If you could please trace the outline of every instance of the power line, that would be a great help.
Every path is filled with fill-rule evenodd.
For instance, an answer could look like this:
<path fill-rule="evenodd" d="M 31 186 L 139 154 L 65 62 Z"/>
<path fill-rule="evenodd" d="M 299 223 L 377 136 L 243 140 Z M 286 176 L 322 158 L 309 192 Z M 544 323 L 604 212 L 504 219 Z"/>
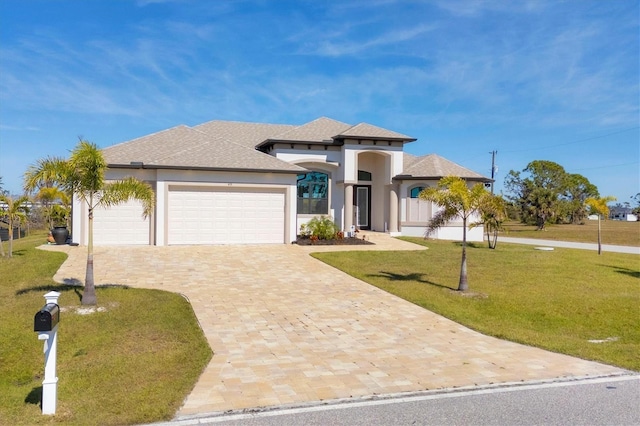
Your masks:
<path fill-rule="evenodd" d="M 581 139 L 569 142 L 552 145 L 543 146 L 543 147 L 530 148 L 518 150 L 513 150 L 503 151 L 503 153 L 511 153 L 524 152 L 545 149 L 569 145 L 591 140 L 602 138 L 622 133 L 640 128 L 640 126 L 634 126 L 636 127 L 629 128 L 622 130 L 602 135 L 586 138 Z"/>
<path fill-rule="evenodd" d="M 588 168 L 572 169 L 568 171 L 575 171 L 590 170 L 607 168 L 623 166 L 638 164 L 640 162 L 638 161 L 634 161 L 636 162 L 625 163 L 612 165 L 602 166 L 592 167 Z"/>
<path fill-rule="evenodd" d="M 636 126 L 629 128 L 606 134 L 577 140 L 569 142 L 552 145 L 548 145 L 543 147 L 528 148 L 519 150 L 512 150 L 500 151 L 503 153 L 514 153 L 532 151 L 551 148 L 569 145 L 591 140 L 598 139 L 622 133 L 640 128 L 640 126 Z M 479 153 L 460 161 L 465 162 L 474 160 L 483 156 L 483 153 Z"/>

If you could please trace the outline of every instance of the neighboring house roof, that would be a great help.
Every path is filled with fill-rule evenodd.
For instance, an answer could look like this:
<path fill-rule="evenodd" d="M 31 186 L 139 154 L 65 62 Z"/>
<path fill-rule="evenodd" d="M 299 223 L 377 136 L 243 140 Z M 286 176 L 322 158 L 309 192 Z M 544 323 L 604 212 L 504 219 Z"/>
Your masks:
<path fill-rule="evenodd" d="M 397 176 L 397 178 L 406 179 L 422 179 L 426 178 L 435 179 L 439 179 L 446 176 L 458 176 L 462 178 L 476 180 L 490 183 L 491 179 L 435 154 L 431 154 L 419 157 L 414 156 L 404 152 L 404 169 L 402 175 Z"/>
<path fill-rule="evenodd" d="M 249 170 L 291 172 L 300 172 L 304 169 L 253 149 L 229 141 L 221 137 L 217 137 L 183 125 L 103 149 L 104 158 L 110 166 L 138 167 L 140 162 L 144 168 L 184 168 L 218 170 Z"/>
<path fill-rule="evenodd" d="M 633 209 L 629 207 L 621 206 L 613 206 L 609 208 L 610 215 L 619 214 L 633 214 Z"/>

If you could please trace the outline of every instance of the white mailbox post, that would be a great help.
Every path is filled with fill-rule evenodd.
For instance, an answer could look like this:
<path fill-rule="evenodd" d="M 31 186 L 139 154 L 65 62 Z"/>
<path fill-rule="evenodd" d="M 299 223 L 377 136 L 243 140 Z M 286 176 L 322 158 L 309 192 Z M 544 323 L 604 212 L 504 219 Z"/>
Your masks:
<path fill-rule="evenodd" d="M 38 332 L 38 339 L 44 341 L 45 367 L 42 396 L 42 413 L 46 415 L 51 415 L 55 414 L 57 397 L 57 383 L 58 379 L 56 375 L 57 332 L 60 313 L 58 304 L 59 292 L 52 291 L 44 295 L 46 302 L 45 306 L 35 315 L 34 322 L 34 331 Z"/>

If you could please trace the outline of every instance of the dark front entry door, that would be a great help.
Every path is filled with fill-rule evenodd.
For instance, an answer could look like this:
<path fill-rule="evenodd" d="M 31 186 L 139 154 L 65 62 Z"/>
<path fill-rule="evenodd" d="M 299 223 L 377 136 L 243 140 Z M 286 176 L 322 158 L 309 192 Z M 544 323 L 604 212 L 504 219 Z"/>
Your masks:
<path fill-rule="evenodd" d="M 370 222 L 371 210 L 371 185 L 354 185 L 354 222 L 359 229 L 367 230 L 371 228 Z"/>

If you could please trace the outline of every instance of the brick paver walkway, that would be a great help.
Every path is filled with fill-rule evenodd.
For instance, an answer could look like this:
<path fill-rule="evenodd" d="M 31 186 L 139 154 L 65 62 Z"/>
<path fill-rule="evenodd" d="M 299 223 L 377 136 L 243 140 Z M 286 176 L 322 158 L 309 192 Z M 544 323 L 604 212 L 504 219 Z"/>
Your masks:
<path fill-rule="evenodd" d="M 287 245 L 264 246 L 98 247 L 95 254 L 95 284 L 118 284 L 180 292 L 189 299 L 211 347 L 215 354 L 178 414 L 179 417 L 247 408 L 307 403 L 317 401 L 497 383 L 622 374 L 624 370 L 485 336 L 355 279 L 308 256 L 310 248 Z M 69 257 L 55 276 L 56 281 L 83 280 L 86 257 L 85 247 L 48 247 L 69 252 Z M 415 249 L 420 247 L 381 235 L 372 235 L 376 245 L 364 249 Z M 319 250 L 336 250 L 329 246 Z"/>

